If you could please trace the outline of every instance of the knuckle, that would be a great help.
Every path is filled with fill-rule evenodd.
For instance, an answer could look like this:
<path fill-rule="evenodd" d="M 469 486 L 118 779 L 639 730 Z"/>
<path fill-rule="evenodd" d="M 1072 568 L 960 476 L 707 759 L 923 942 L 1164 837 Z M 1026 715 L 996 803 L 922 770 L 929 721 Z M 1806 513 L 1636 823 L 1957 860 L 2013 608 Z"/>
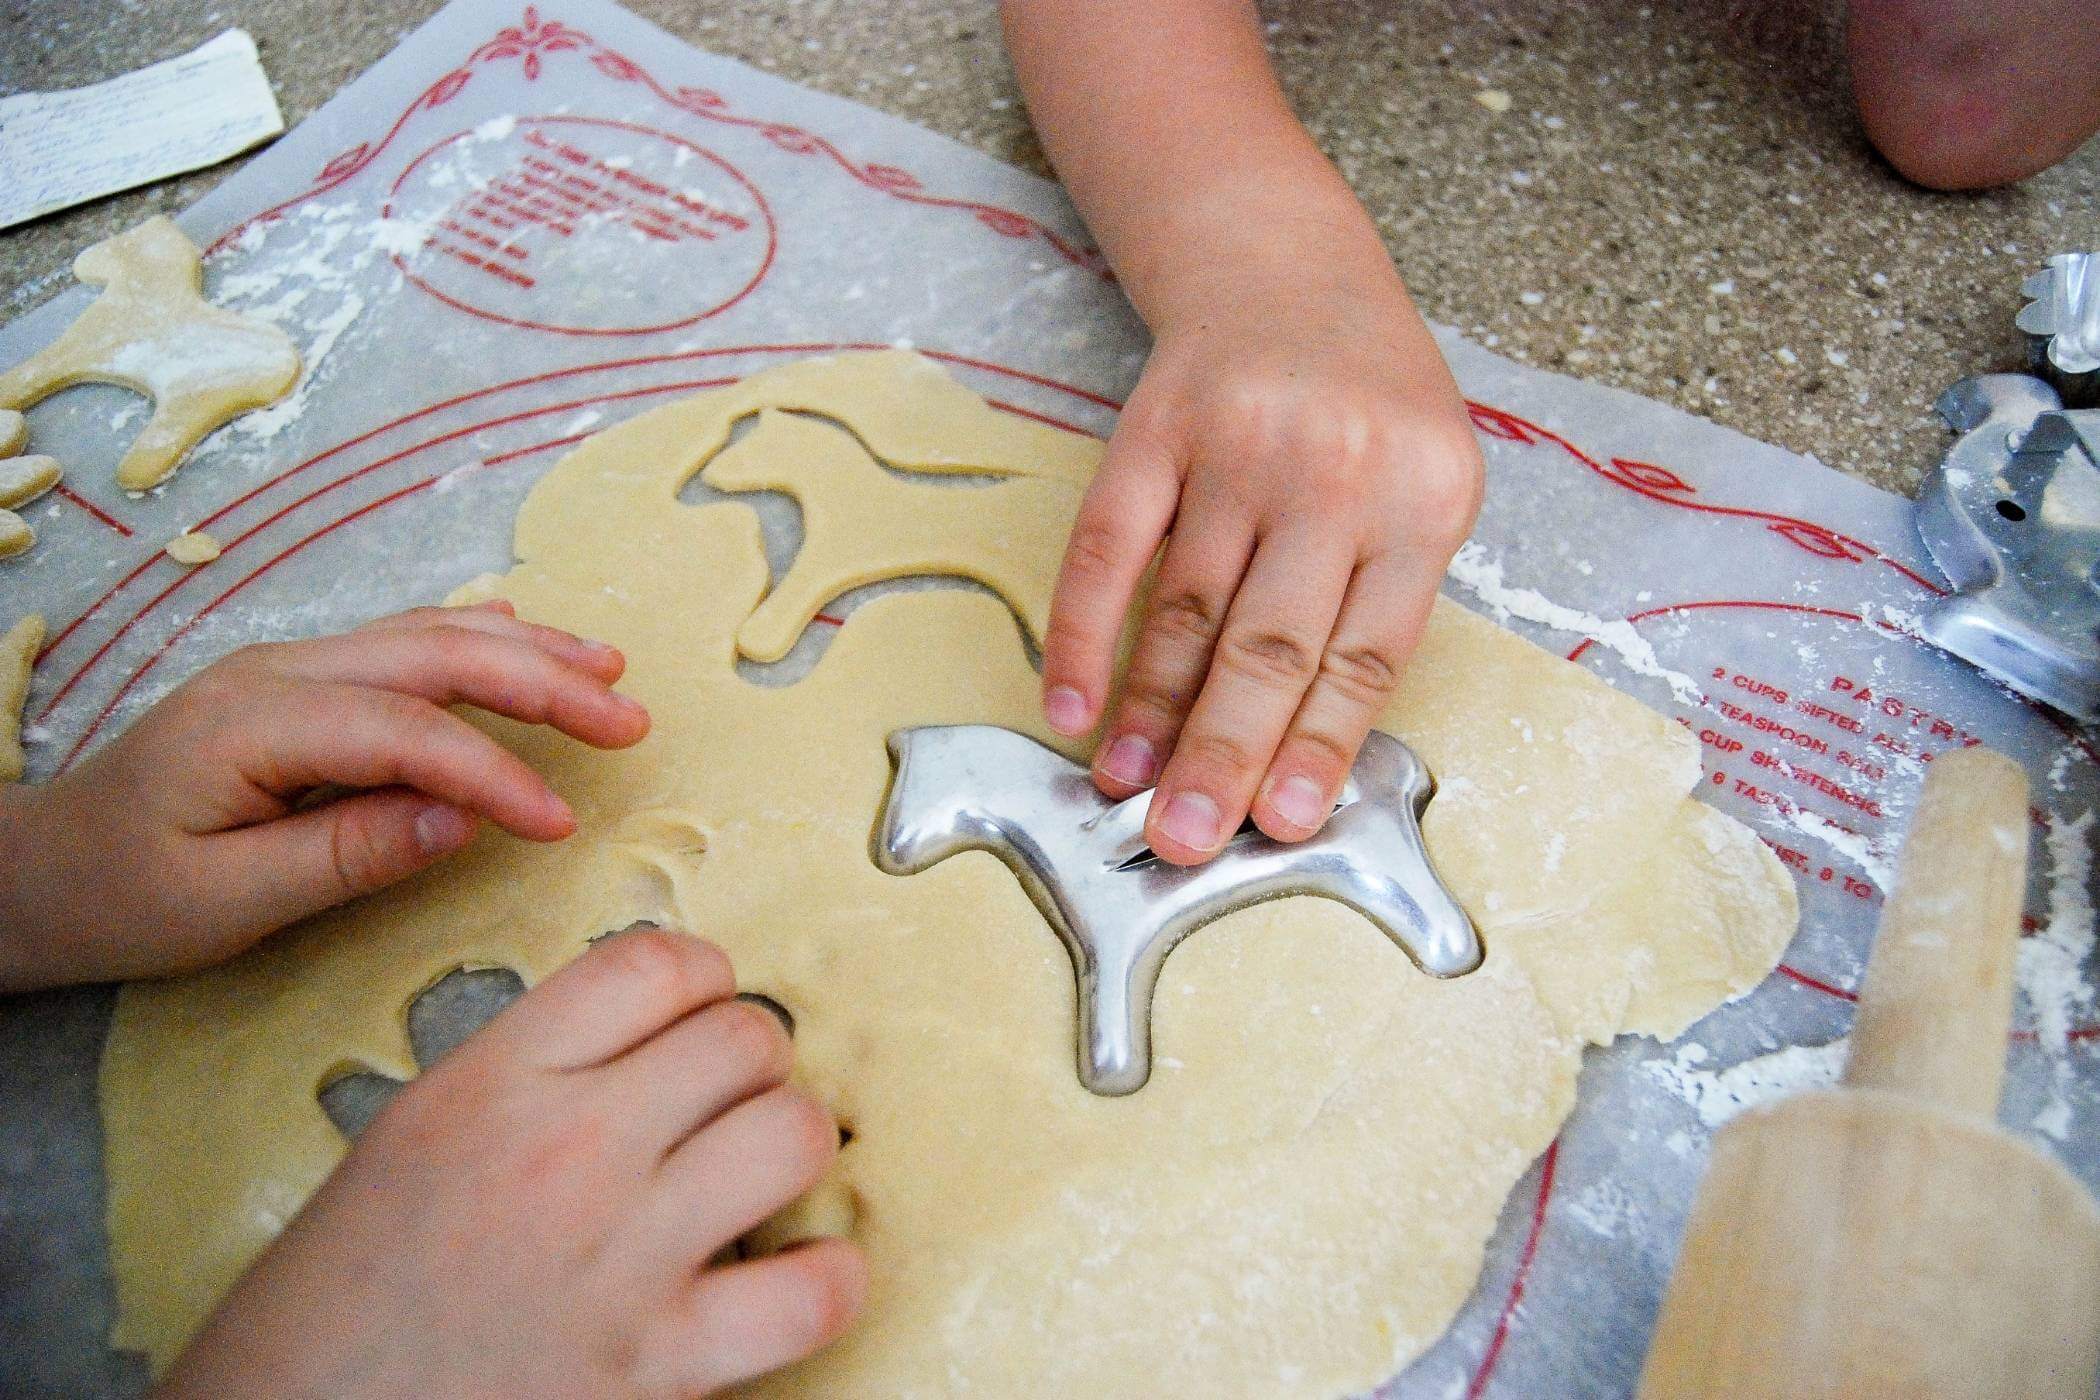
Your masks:
<path fill-rule="evenodd" d="M 1303 640 L 1278 630 L 1261 629 L 1241 632 L 1228 632 L 1219 649 L 1218 660 L 1221 665 L 1260 684 L 1276 687 L 1304 687 L 1318 671 L 1320 660 L 1314 649 Z"/>
<path fill-rule="evenodd" d="M 1171 725 L 1179 720 L 1193 702 L 1192 688 L 1176 685 L 1170 677 L 1153 668 L 1134 670 L 1127 676 L 1121 698 L 1117 728 L 1127 727 L 1132 718 L 1148 718 L 1158 723 Z"/>
<path fill-rule="evenodd" d="M 1354 765 L 1356 748 L 1333 732 L 1322 727 L 1307 727 L 1295 731 L 1289 740 L 1290 746 L 1302 755 L 1308 754 L 1313 758 L 1315 767 L 1331 773 L 1345 773 Z"/>
<path fill-rule="evenodd" d="M 1190 760 L 1199 771 L 1214 773 L 1249 773 L 1261 767 L 1261 757 L 1237 734 L 1221 730 L 1204 729 L 1185 732 L 1176 743 L 1175 758 Z"/>
<path fill-rule="evenodd" d="M 1154 601 L 1149 627 L 1155 634 L 1178 641 L 1195 642 L 1208 646 L 1216 635 L 1220 624 L 1221 609 L 1196 589 L 1180 589 L 1163 594 Z"/>
<path fill-rule="evenodd" d="M 1064 567 L 1066 571 L 1090 583 L 1107 581 L 1120 573 L 1124 566 L 1125 551 L 1119 532 L 1109 520 L 1083 515 L 1075 524 L 1067 542 Z"/>
<path fill-rule="evenodd" d="M 330 836 L 331 865 L 339 888 L 348 892 L 360 892 L 374 888 L 383 881 L 388 865 L 384 845 L 371 823 L 358 817 L 346 817 L 333 824 Z"/>
<path fill-rule="evenodd" d="M 733 983 L 727 957 L 707 943 L 684 935 L 651 928 L 630 931 L 600 945 L 616 979 L 633 984 L 642 993 L 666 999 L 681 998 L 693 989 L 724 990 Z"/>
<path fill-rule="evenodd" d="M 1323 654 L 1320 665 L 1320 680 L 1352 703 L 1365 706 L 1381 704 L 1397 687 L 1400 671 L 1398 659 L 1385 648 L 1373 645 L 1332 646 Z"/>

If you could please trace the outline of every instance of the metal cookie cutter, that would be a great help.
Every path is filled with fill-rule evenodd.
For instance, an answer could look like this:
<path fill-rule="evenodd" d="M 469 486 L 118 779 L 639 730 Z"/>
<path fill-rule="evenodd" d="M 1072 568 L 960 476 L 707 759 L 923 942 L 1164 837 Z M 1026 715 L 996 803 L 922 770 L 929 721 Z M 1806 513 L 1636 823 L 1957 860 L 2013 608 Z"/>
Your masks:
<path fill-rule="evenodd" d="M 2100 404 L 2100 252 L 2062 253 L 2050 257 L 2045 268 L 2022 283 L 2022 293 L 2034 299 L 2019 312 L 2015 322 L 2027 341 L 2031 371 L 2055 384 L 2068 404 L 2078 407 Z"/>
<path fill-rule="evenodd" d="M 2017 690 L 2087 723 L 2100 722 L 2100 409 L 2065 409 L 2055 388 L 2027 375 L 1993 374 L 1962 380 L 1942 395 L 1935 407 L 1961 437 L 1926 482 L 1916 502 L 1915 523 L 1926 548 L 1957 591 L 1926 614 L 1922 629 L 1927 639 L 1980 667 Z"/>
<path fill-rule="evenodd" d="M 1159 969 L 1177 942 L 1210 921 L 1259 902 L 1301 893 L 1333 898 L 1361 912 L 1428 974 L 1448 978 L 1477 969 L 1484 953 L 1473 923 L 1436 876 L 1418 822 L 1435 788 L 1426 766 L 1399 740 L 1374 730 L 1356 761 L 1337 810 L 1318 836 L 1286 845 L 1246 829 L 1204 866 L 1179 867 L 1155 857 L 1141 835 L 1152 792 L 1116 803 L 1098 793 L 1084 769 L 1024 735 L 995 726 L 965 725 L 897 730 L 887 740 L 896 770 L 873 843 L 874 862 L 888 874 L 912 875 L 964 850 L 986 850 L 1009 866 L 1071 955 L 1078 983 L 1079 1076 L 1088 1089 L 1107 1096 L 1133 1093 L 1150 1077 L 1150 1008 Z"/>

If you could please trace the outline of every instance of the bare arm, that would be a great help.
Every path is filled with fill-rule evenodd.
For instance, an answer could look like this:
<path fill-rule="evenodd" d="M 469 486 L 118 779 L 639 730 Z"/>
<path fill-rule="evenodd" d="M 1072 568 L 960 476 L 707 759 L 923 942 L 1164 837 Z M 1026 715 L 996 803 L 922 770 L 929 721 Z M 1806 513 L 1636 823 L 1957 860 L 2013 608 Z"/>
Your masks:
<path fill-rule="evenodd" d="M 1118 6 L 1075 0 L 1006 0 L 1008 44 L 1046 149 L 1156 342 L 1072 533 L 1045 646 L 1045 711 L 1054 728 L 1076 735 L 1103 723 L 1116 640 L 1144 572 L 1165 546 L 1121 701 L 1105 716 L 1095 781 L 1114 797 L 1158 785 L 1147 835 L 1157 852 L 1185 864 L 1213 856 L 1249 811 L 1272 837 L 1300 840 L 1316 831 L 1416 642 L 1444 568 L 1477 512 L 1481 463 L 1454 384 L 1366 212 L 1293 115 L 1268 65 L 1254 8 L 1243 0 L 1161 0 Z"/>

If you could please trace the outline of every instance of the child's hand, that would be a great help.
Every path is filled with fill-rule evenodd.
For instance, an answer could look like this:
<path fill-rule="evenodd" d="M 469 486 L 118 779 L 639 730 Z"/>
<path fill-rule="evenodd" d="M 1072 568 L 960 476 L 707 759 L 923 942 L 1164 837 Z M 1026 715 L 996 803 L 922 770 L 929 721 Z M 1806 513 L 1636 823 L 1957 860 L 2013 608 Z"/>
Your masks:
<path fill-rule="evenodd" d="M 522 838 L 551 842 L 575 829 L 570 809 L 524 761 L 444 707 L 462 703 L 558 730 L 600 748 L 620 748 L 639 742 L 650 723 L 642 707 L 609 688 L 625 667 L 618 651 L 512 617 L 508 603 L 453 609 L 429 608 L 385 618 L 344 636 L 244 648 L 198 673 L 87 762 L 43 787 L 0 790 L 0 849 L 15 851 L 12 887 L 0 895 L 0 988 L 172 973 L 218 961 L 306 914 L 392 883 L 466 846 L 482 817 Z"/>
<path fill-rule="evenodd" d="M 1171 862 L 1196 863 L 1215 855 L 1249 812 L 1270 837 L 1301 841 L 1323 825 L 1360 746 L 1396 686 L 1450 559 L 1478 511 L 1483 467 L 1462 402 L 1427 330 L 1387 265 L 1350 276 L 1237 267 L 1194 324 L 1167 321 L 1076 521 L 1056 593 L 1044 653 L 1045 712 L 1053 728 L 1073 736 L 1100 720 L 1124 617 L 1162 540 L 1165 550 L 1122 693 L 1093 762 L 1096 784 L 1117 799 L 1157 785 L 1145 833 L 1153 849 Z"/>
<path fill-rule="evenodd" d="M 784 1085 L 792 1052 L 771 1012 L 737 1000 L 729 962 L 707 943 L 649 930 L 608 939 L 531 991 L 399 1094 L 360 1137 L 347 1158 L 221 1306 L 165 1382 L 165 1396 L 439 1396 L 684 1397 L 704 1394 L 801 1359 L 838 1336 L 860 1308 L 865 1266 L 850 1242 L 820 1239 L 760 1260 L 707 1267 L 714 1255 L 817 1183 L 837 1153 L 837 1126 L 817 1102 Z"/>

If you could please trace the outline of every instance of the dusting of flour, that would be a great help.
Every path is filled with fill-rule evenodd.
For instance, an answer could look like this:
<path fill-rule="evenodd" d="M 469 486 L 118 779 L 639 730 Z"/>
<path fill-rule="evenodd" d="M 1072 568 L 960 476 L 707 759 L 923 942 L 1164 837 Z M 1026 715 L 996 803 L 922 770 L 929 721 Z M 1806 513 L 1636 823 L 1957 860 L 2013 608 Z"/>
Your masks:
<path fill-rule="evenodd" d="M 1835 1086 L 1843 1069 L 1850 1042 L 1842 1037 L 1821 1046 L 1791 1046 L 1718 1070 L 1705 1068 L 1711 1053 L 1698 1043 L 1683 1045 L 1670 1060 L 1648 1061 L 1642 1068 L 1690 1106 L 1709 1130 L 1720 1126 L 1741 1113 L 1805 1091 Z"/>
<path fill-rule="evenodd" d="M 1484 547 L 1471 540 L 1461 547 L 1449 566 L 1448 575 L 1474 593 L 1499 622 L 1512 617 L 1584 636 L 1618 656 L 1634 673 L 1667 682 L 1678 702 L 1695 708 L 1704 705 L 1704 696 L 1689 676 L 1664 666 L 1651 643 L 1627 620 L 1609 620 L 1556 603 L 1535 590 L 1508 585 L 1500 562 L 1489 557 Z"/>

